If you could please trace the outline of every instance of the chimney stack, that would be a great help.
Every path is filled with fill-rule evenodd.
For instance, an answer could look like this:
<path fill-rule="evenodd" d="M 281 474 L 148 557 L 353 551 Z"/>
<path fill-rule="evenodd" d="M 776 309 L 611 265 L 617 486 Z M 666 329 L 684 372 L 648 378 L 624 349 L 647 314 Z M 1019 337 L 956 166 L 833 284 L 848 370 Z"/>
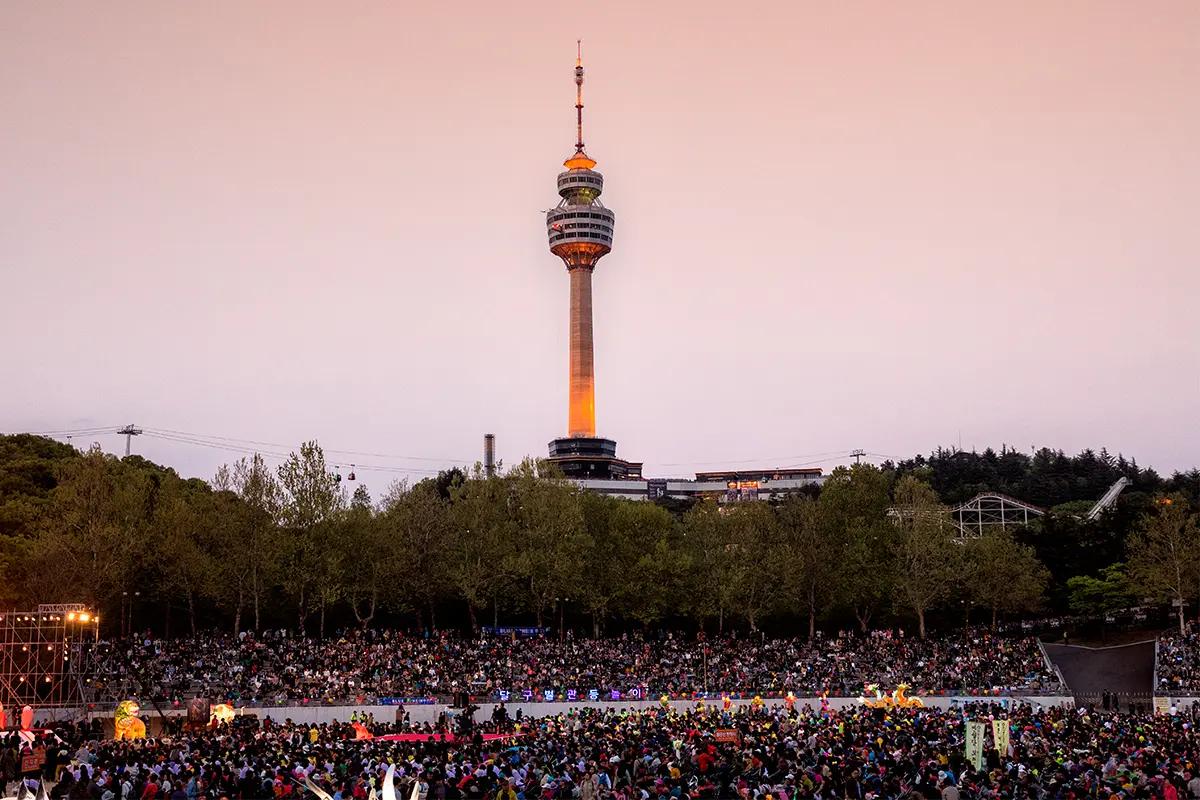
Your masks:
<path fill-rule="evenodd" d="M 495 472 L 495 434 L 487 433 L 484 437 L 484 468 L 486 477 L 493 477 Z"/>

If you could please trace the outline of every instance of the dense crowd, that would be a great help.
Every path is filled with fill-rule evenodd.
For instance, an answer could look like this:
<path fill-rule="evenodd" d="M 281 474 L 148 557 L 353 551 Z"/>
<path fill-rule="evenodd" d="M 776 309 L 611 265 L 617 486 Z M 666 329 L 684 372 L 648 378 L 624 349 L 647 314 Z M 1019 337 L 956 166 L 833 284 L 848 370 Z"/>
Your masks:
<path fill-rule="evenodd" d="M 97 702 L 131 696 L 175 700 L 197 695 L 241 705 L 279 704 L 299 700 L 368 701 L 392 697 L 450 696 L 462 692 L 488 699 L 629 699 L 709 693 L 832 695 L 858 696 L 868 683 L 891 687 L 905 681 L 921 694 L 1051 693 L 1061 689 L 1032 637 L 1007 638 L 976 630 L 922 640 L 898 633 L 793 639 L 663 636 L 659 638 L 496 637 L 467 639 L 450 636 L 416 637 L 389 630 L 368 630 L 324 640 L 277 633 L 233 636 L 214 633 L 173 640 L 147 638 L 110 641 L 98 644 L 91 680 Z"/>
<path fill-rule="evenodd" d="M 1156 669 L 1158 691 L 1173 694 L 1200 695 L 1200 632 L 1190 625 L 1184 635 L 1165 635 L 1159 638 Z"/>
<path fill-rule="evenodd" d="M 689 800 L 693 798 L 911 800 L 1090 798 L 1173 800 L 1200 796 L 1197 766 L 1200 750 L 1193 719 L 1185 715 L 1101 714 L 1093 711 L 1020 705 L 1008 708 L 981 702 L 945 710 L 830 709 L 806 707 L 727 711 L 713 705 L 680 713 L 657 708 L 640 711 L 581 709 L 553 716 L 513 720 L 501 711 L 455 742 L 426 727 L 414 742 L 356 738 L 352 726 L 253 723 L 124 742 L 95 740 L 93 729 L 65 730 L 45 770 L 57 780 L 50 797 L 106 800 L 300 799 L 315 787 L 338 800 L 363 800 L 381 791 L 389 765 L 395 765 L 393 784 L 402 800 L 415 793 L 423 800 L 486 798 L 512 800 Z M 979 763 L 967 760 L 966 720 L 989 722 L 999 719 L 1010 740 L 1001 750 L 987 724 Z M 412 731 L 411 725 L 373 725 L 375 736 Z M 19 761 L 19 754 L 6 753 L 0 763 Z M 486 738 L 491 733 L 512 734 L 508 739 Z"/>

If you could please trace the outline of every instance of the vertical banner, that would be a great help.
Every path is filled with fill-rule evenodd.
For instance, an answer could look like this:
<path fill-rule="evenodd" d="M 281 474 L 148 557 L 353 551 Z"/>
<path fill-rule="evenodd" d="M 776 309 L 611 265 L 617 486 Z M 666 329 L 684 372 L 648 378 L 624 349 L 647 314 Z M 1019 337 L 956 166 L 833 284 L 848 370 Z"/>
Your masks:
<path fill-rule="evenodd" d="M 1002 758 L 1006 756 L 1008 751 L 1010 730 L 1008 719 L 996 719 L 992 721 L 992 726 L 996 749 Z"/>
<path fill-rule="evenodd" d="M 981 770 L 983 766 L 983 752 L 986 723 L 975 721 L 967 721 L 965 735 L 965 756 L 976 771 Z"/>

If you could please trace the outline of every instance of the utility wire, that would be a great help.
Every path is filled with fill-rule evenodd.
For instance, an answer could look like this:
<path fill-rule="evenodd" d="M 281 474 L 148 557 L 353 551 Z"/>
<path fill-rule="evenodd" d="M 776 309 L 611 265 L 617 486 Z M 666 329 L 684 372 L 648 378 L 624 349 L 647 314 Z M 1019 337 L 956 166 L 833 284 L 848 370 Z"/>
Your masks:
<path fill-rule="evenodd" d="M 204 447 L 246 455 L 258 455 L 275 460 L 284 461 L 290 457 L 291 453 L 276 452 L 230 444 L 223 444 L 185 437 L 147 431 L 144 435 L 163 441 Z M 358 471 L 434 475 L 440 474 L 441 470 L 434 470 L 401 466 L 381 465 L 335 462 L 332 466 L 339 467 L 346 466 Z"/>
<path fill-rule="evenodd" d="M 152 431 L 160 433 L 178 435 L 200 440 L 213 440 L 237 444 L 254 445 L 281 448 L 290 450 L 296 446 L 282 443 L 215 435 L 201 434 L 171 429 L 146 427 L 145 431 Z M 324 452 L 348 455 L 360 455 L 377 458 L 445 463 L 473 464 L 475 460 L 448 458 L 413 456 L 339 449 L 323 447 Z"/>
<path fill-rule="evenodd" d="M 203 447 L 248 455 L 257 454 L 277 460 L 286 460 L 296 446 L 283 443 L 211 434 L 203 434 L 168 428 L 144 427 L 145 435 L 164 441 Z M 779 469 L 796 469 L 814 465 L 829 459 L 849 457 L 855 450 L 840 450 L 820 453 L 787 456 L 676 462 L 649 462 L 658 467 L 693 467 L 792 462 Z M 324 453 L 341 456 L 361 456 L 402 461 L 414 461 L 454 465 L 470 465 L 476 463 L 474 459 L 439 458 L 331 448 L 323 448 Z M 87 428 L 64 429 L 18 432 L 32 435 L 67 437 L 116 434 L 121 426 L 96 426 Z M 365 471 L 437 475 L 441 470 L 416 468 L 399 465 L 361 464 L 354 462 L 354 469 Z M 898 457 L 869 451 L 863 455 L 883 460 L 900 461 Z M 334 466 L 342 466 L 340 458 Z"/>
<path fill-rule="evenodd" d="M 776 457 L 768 457 L 727 460 L 703 461 L 669 462 L 651 462 L 661 466 L 696 466 L 751 463 L 758 462 L 777 462 L 825 458 L 848 454 L 851 450 L 841 450 L 832 452 Z"/>
<path fill-rule="evenodd" d="M 73 429 L 68 429 L 41 431 L 22 431 L 14 432 L 9 435 L 32 435 L 52 437 L 64 436 L 87 435 L 109 433 L 114 433 L 122 426 L 97 426 L 97 427 Z"/>

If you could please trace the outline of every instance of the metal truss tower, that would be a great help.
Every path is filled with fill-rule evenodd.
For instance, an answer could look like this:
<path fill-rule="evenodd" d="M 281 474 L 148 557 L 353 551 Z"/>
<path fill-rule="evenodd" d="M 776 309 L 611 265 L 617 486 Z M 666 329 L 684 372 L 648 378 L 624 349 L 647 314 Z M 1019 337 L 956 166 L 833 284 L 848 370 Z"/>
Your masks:
<path fill-rule="evenodd" d="M 97 639 L 99 618 L 83 604 L 43 604 L 33 611 L 0 611 L 0 702 L 10 709 L 28 705 L 39 708 L 82 707 L 86 701 L 84 681 L 92 646 Z"/>

